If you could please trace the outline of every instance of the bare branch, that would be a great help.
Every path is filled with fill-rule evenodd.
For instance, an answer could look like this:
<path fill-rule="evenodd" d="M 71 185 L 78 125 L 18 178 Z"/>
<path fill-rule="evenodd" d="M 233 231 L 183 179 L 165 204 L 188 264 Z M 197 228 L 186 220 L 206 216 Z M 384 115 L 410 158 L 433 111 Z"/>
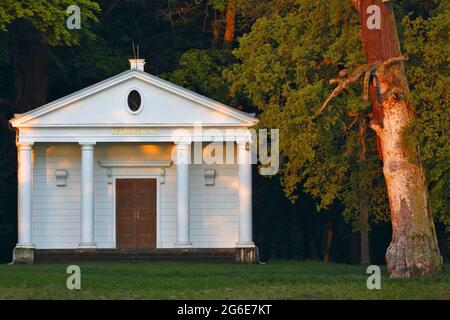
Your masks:
<path fill-rule="evenodd" d="M 350 130 L 359 118 L 357 116 L 351 123 L 347 128 L 346 126 L 346 131 Z"/>
<path fill-rule="evenodd" d="M 392 57 L 382 63 L 383 67 L 389 67 L 394 64 L 398 62 L 403 62 L 408 60 L 409 58 L 405 55 L 402 55 L 398 56 Z"/>
<path fill-rule="evenodd" d="M 332 99 L 338 95 L 351 84 L 359 79 L 364 76 L 364 86 L 363 99 L 368 101 L 369 95 L 369 88 L 372 77 L 373 76 L 377 82 L 377 94 L 380 96 L 379 92 L 379 86 L 378 79 L 376 76 L 376 72 L 379 71 L 380 66 L 387 68 L 398 62 L 407 61 L 408 57 L 404 55 L 392 57 L 381 63 L 370 64 L 366 64 L 358 67 L 351 75 L 345 78 L 341 79 L 334 79 L 330 80 L 330 84 L 337 84 L 337 86 L 330 95 L 319 110 L 318 110 L 317 114 L 320 114 L 327 106 Z M 379 100 L 382 98 L 379 96 Z"/>
<path fill-rule="evenodd" d="M 351 84 L 358 80 L 369 71 L 374 68 L 374 65 L 370 64 L 366 64 L 359 67 L 347 78 L 341 82 L 339 84 L 333 91 L 331 94 L 324 103 L 317 113 L 320 114 L 327 106 L 332 99 L 338 95 L 347 87 Z M 336 83 L 336 80 L 332 81 Z"/>

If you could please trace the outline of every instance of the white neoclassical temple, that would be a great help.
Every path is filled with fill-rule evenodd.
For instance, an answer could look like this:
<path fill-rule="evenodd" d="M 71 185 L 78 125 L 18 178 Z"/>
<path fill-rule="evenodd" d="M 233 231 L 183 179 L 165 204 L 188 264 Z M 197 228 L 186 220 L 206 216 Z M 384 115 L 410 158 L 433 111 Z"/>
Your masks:
<path fill-rule="evenodd" d="M 253 139 L 249 129 L 257 122 L 254 116 L 221 104 L 144 72 L 144 59 L 132 59 L 129 70 L 77 92 L 23 114 L 18 114 L 9 122 L 17 131 L 18 169 L 18 241 L 14 254 L 15 262 L 32 262 L 41 254 L 73 253 L 79 255 L 84 252 L 121 253 L 165 250 L 191 252 L 198 250 L 229 250 L 235 252 L 238 261 L 253 261 L 255 245 L 252 240 L 252 173 L 250 147 Z"/>

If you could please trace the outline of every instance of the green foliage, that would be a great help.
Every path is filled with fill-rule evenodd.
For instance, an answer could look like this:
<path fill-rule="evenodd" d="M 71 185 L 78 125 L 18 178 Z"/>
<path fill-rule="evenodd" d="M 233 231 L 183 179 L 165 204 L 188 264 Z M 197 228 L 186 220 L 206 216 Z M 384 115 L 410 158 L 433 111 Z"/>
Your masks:
<path fill-rule="evenodd" d="M 208 4 L 212 6 L 212 7 L 216 9 L 223 10 L 225 7 L 227 3 L 227 0 L 208 0 Z"/>
<path fill-rule="evenodd" d="M 125 56 L 121 55 L 107 44 L 103 39 L 97 38 L 96 42 L 87 42 L 84 47 L 76 56 L 73 66 L 85 78 L 93 79 L 98 81 L 100 80 L 121 72 L 129 67 L 129 64 Z"/>
<path fill-rule="evenodd" d="M 360 220 L 359 215 L 363 209 L 370 213 L 370 217 L 373 222 L 383 221 L 388 222 L 390 219 L 385 183 L 382 173 L 381 165 L 375 153 L 371 152 L 368 156 L 369 158 L 365 161 L 356 161 L 356 156 L 352 161 L 348 179 L 343 189 L 343 202 L 345 203 L 344 216 L 345 220 L 353 226 L 353 229 L 359 229 Z"/>
<path fill-rule="evenodd" d="M 206 3 L 213 8 L 219 10 L 224 10 L 227 4 L 227 0 L 194 0 L 194 2 L 198 5 L 202 3 Z"/>
<path fill-rule="evenodd" d="M 343 197 L 344 192 L 356 191 L 360 189 L 360 184 L 350 177 L 352 173 L 351 163 L 358 163 L 359 149 L 355 127 L 348 128 L 352 121 L 347 112 L 366 112 L 369 106 L 356 95 L 344 95 L 336 99 L 324 115 L 317 116 L 317 112 L 331 89 L 323 80 L 333 78 L 343 66 L 351 69 L 363 62 L 358 34 L 359 26 L 359 19 L 350 2 L 344 4 L 336 0 L 321 1 L 297 1 L 296 10 L 285 14 L 277 14 L 259 19 L 254 25 L 251 32 L 240 39 L 240 47 L 234 53 L 242 63 L 234 66 L 227 76 L 232 82 L 232 93 L 243 91 L 261 111 L 260 126 L 280 129 L 280 152 L 282 159 L 281 180 L 286 193 L 292 199 L 296 198 L 299 185 L 319 201 L 318 209 L 329 208 L 335 200 L 350 201 L 345 205 L 351 206 L 354 201 L 352 197 Z M 379 171 L 378 163 L 372 170 Z M 378 199 L 370 199 L 375 203 L 379 203 Z"/>
<path fill-rule="evenodd" d="M 425 164 L 427 181 L 429 186 L 431 207 L 435 216 L 447 226 L 447 232 L 450 232 L 450 139 L 449 128 L 450 118 L 449 97 L 450 77 L 448 73 L 450 52 L 449 36 L 450 28 L 450 3 L 446 1 L 435 1 L 438 6 L 435 10 L 431 11 L 428 19 L 421 17 L 413 18 L 409 16 L 405 16 L 402 21 L 403 31 L 403 47 L 405 52 L 410 58 L 407 68 L 408 79 L 411 87 L 411 100 L 418 118 L 410 127 L 407 134 L 409 144 L 414 147 L 420 147 L 422 158 Z"/>
<path fill-rule="evenodd" d="M 43 1 L 27 0 L 18 1 L 14 0 L 3 0 L 0 4 L 0 31 L 6 31 L 10 25 L 16 21 L 24 20 L 30 23 L 35 29 L 41 33 L 45 42 L 51 45 L 65 44 L 69 45 L 78 43 L 80 35 L 79 30 L 69 30 L 66 25 L 66 21 L 69 15 L 65 12 L 69 6 L 75 4 L 79 6 L 81 10 L 82 27 L 81 31 L 88 35 L 93 35 L 88 31 L 89 21 L 97 21 L 95 14 L 100 8 L 97 2 L 89 0 L 80 0 L 75 3 L 70 0 L 47 0 Z"/>
<path fill-rule="evenodd" d="M 162 77 L 181 86 L 219 101 L 227 102 L 228 98 L 228 85 L 222 75 L 224 69 L 230 59 L 229 55 L 225 52 L 211 49 L 207 50 L 192 49 L 182 55 L 177 67 L 174 72 L 162 75 Z"/>

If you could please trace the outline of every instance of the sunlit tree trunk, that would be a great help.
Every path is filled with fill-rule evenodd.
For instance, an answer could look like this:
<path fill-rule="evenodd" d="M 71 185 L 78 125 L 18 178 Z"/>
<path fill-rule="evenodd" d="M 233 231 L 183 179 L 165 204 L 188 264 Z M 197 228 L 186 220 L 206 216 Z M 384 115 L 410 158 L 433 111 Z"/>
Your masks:
<path fill-rule="evenodd" d="M 224 39 L 223 48 L 226 50 L 230 50 L 232 49 L 235 37 L 236 21 L 236 5 L 234 0 L 229 0 L 227 5 L 226 14 L 226 22 Z"/>
<path fill-rule="evenodd" d="M 359 12 L 362 24 L 361 37 L 365 55 L 369 64 L 381 63 L 376 73 L 376 78 L 370 88 L 370 92 L 373 110 L 373 118 L 370 126 L 376 133 L 379 139 L 383 164 L 383 171 L 387 186 L 393 231 L 391 243 L 386 254 L 387 267 L 392 278 L 405 278 L 415 276 L 423 276 L 440 272 L 442 265 L 442 259 L 439 252 L 433 219 L 428 203 L 428 196 L 424 172 L 418 150 L 411 150 L 405 145 L 404 136 L 404 130 L 413 119 L 414 114 L 407 100 L 409 93 L 408 85 L 403 62 L 398 62 L 389 67 L 381 64 L 391 58 L 401 55 L 394 14 L 391 5 L 392 1 L 372 0 L 352 0 Z M 376 20 L 379 9 L 378 21 Z"/>

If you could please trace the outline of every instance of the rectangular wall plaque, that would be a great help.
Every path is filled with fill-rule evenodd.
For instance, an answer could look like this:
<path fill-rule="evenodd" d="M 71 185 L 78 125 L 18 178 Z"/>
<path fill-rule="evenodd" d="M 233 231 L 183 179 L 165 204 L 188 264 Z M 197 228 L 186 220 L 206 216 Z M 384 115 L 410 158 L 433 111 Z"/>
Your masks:
<path fill-rule="evenodd" d="M 142 136 L 157 135 L 158 133 L 157 129 L 151 128 L 113 128 L 112 131 L 112 135 L 121 136 Z"/>

